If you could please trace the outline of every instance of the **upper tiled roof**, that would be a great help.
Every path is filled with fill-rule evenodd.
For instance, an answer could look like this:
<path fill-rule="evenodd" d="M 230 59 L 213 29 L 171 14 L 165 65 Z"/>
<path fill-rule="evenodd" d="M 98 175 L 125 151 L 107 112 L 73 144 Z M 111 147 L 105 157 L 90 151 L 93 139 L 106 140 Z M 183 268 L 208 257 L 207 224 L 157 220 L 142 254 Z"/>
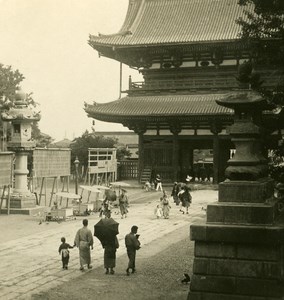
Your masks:
<path fill-rule="evenodd" d="M 243 7 L 239 6 L 236 0 L 129 0 L 129 6 L 125 21 L 121 29 L 117 34 L 109 35 L 90 36 L 89 42 L 93 47 L 101 45 L 118 46 L 124 47 L 131 46 L 148 45 L 171 44 L 183 43 L 190 44 L 209 42 L 228 41 L 237 39 L 241 27 L 234 22 L 240 17 L 246 18 Z"/>
<path fill-rule="evenodd" d="M 169 95 L 147 96 L 138 96 L 126 97 L 118 100 L 103 104 L 94 103 L 93 105 L 86 104 L 85 110 L 89 116 L 102 121 L 107 120 L 107 121 L 118 122 L 122 119 L 132 119 L 144 117 L 148 119 L 152 117 L 183 117 L 211 115 L 212 116 L 223 115 L 232 115 L 232 110 L 226 108 L 218 105 L 215 101 L 224 97 L 224 94 L 208 94 L 190 95 Z"/>

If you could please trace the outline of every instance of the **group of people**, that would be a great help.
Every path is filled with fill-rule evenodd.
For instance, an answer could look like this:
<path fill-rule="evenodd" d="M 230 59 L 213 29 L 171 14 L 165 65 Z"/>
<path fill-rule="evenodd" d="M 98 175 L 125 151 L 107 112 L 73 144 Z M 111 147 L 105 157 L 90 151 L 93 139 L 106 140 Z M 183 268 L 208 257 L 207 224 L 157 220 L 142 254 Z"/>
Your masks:
<path fill-rule="evenodd" d="M 62 268 L 67 271 L 70 257 L 69 249 L 76 247 L 79 249 L 79 254 L 80 270 L 83 271 L 86 265 L 88 269 L 92 269 L 91 260 L 91 251 L 93 248 L 94 241 L 93 236 L 91 231 L 88 227 L 88 220 L 84 218 L 83 223 L 83 227 L 78 230 L 75 237 L 74 241 L 74 245 L 67 244 L 65 237 L 61 237 L 61 243 L 58 250 L 61 256 L 62 264 Z M 125 244 L 129 261 L 126 271 L 126 275 L 129 276 L 130 272 L 135 273 L 136 271 L 136 267 L 135 263 L 136 259 L 136 251 L 140 249 L 141 245 L 139 240 L 138 229 L 137 225 L 132 225 L 130 233 L 126 234 L 125 239 Z M 108 239 L 101 244 L 104 249 L 104 260 L 105 274 L 115 274 L 114 269 L 116 265 L 116 252 L 119 247 L 119 243 L 116 235 Z"/>
<path fill-rule="evenodd" d="M 174 183 L 172 190 L 171 195 L 175 204 L 180 207 L 180 212 L 188 214 L 189 208 L 191 204 L 192 200 L 190 183 L 192 178 L 188 175 L 186 178 L 186 183 L 184 184 L 180 184 L 177 182 Z M 162 217 L 163 217 L 168 220 L 171 207 L 170 204 L 170 200 L 168 195 L 165 190 L 163 190 L 163 194 L 160 198 L 160 203 L 156 206 L 155 210 L 155 214 L 158 219 Z"/>
<path fill-rule="evenodd" d="M 174 184 L 171 195 L 173 198 L 173 200 L 178 207 L 180 204 L 180 212 L 188 214 L 188 211 L 192 201 L 191 190 L 189 183 L 191 180 L 191 179 L 188 175 L 186 179 L 186 184 L 181 186 L 176 182 Z"/>
<path fill-rule="evenodd" d="M 68 265 L 70 256 L 69 249 L 76 247 L 79 249 L 80 270 L 84 271 L 85 265 L 88 269 L 92 269 L 91 260 L 91 252 L 94 242 L 92 233 L 88 226 L 88 219 L 83 219 L 83 227 L 78 230 L 75 237 L 73 246 L 67 243 L 65 237 L 61 237 L 61 244 L 58 250 L 62 260 L 62 269 L 68 269 Z M 180 211 L 184 214 L 188 214 L 188 210 L 192 201 L 191 190 L 189 183 L 191 180 L 190 176 L 187 176 L 186 183 L 181 185 L 176 182 L 174 183 L 171 194 L 174 202 L 177 206 L 181 206 Z M 130 276 L 130 269 L 134 274 L 136 271 L 135 263 L 136 255 L 136 251 L 140 249 L 139 235 L 137 234 L 138 228 L 135 224 L 131 229 L 131 232 L 125 236 L 125 243 L 129 260 L 126 274 Z M 104 250 L 104 265 L 106 274 L 114 274 L 114 270 L 116 263 L 116 252 L 119 247 L 119 243 L 117 238 L 115 235 L 113 238 L 102 243 Z M 170 199 L 166 191 L 162 190 L 163 194 L 155 210 L 156 217 L 168 219 L 169 217 L 171 207 L 170 204 Z M 127 217 L 129 204 L 126 190 L 122 188 L 119 198 L 119 206 L 122 219 Z M 100 217 L 103 213 L 106 218 L 111 218 L 111 202 L 116 199 L 106 196 L 103 202 Z M 157 184 L 156 190 L 162 188 L 161 179 Z"/>
<path fill-rule="evenodd" d="M 111 191 L 113 192 L 107 192 L 101 206 L 99 215 L 101 218 L 104 214 L 105 218 L 111 218 L 112 210 L 114 201 L 116 201 L 117 197 L 115 191 Z M 127 192 L 125 189 L 121 189 L 120 195 L 119 195 L 118 199 L 118 203 L 122 219 L 127 217 L 129 205 L 128 199 Z"/>
<path fill-rule="evenodd" d="M 185 169 L 182 175 L 184 175 L 188 174 L 192 177 L 191 182 L 211 182 L 211 181 L 213 178 L 213 164 L 211 163 L 206 163 L 202 161 L 197 161 L 199 162 L 194 162 L 193 167 L 186 170 Z"/>
<path fill-rule="evenodd" d="M 158 219 L 162 217 L 166 219 L 170 218 L 169 217 L 170 210 L 171 208 L 169 199 L 168 195 L 165 190 L 163 190 L 163 194 L 161 198 L 160 196 L 160 202 L 157 206 L 155 210 L 156 217 L 158 218 Z"/>
<path fill-rule="evenodd" d="M 144 185 L 144 188 L 147 192 L 151 190 L 160 191 L 158 190 L 163 191 L 162 184 L 162 180 L 160 175 L 158 174 L 157 173 L 155 180 L 151 183 L 147 180 Z"/>

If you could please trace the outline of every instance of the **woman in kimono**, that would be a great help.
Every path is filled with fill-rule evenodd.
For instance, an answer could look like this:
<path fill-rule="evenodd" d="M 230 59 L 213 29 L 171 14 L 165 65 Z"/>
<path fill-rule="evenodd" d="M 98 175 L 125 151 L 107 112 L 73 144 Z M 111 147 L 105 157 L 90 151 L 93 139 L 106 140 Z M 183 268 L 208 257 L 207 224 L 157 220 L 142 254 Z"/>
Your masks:
<path fill-rule="evenodd" d="M 177 182 L 175 182 L 173 186 L 171 195 L 173 198 L 173 200 L 177 206 L 179 205 L 180 201 L 179 196 L 178 198 L 179 191 L 180 193 L 180 188 Z"/>
<path fill-rule="evenodd" d="M 84 265 L 87 265 L 88 269 L 92 269 L 91 262 L 91 255 L 90 248 L 93 249 L 93 238 L 92 233 L 90 229 L 88 229 L 88 220 L 84 218 L 83 223 L 83 227 L 77 231 L 74 242 L 74 245 L 78 247 L 79 249 L 80 269 L 82 271 L 84 271 Z"/>
<path fill-rule="evenodd" d="M 191 190 L 189 186 L 184 186 L 179 194 L 179 196 L 181 200 L 181 207 L 180 211 L 184 214 L 185 213 L 184 209 L 185 207 L 186 213 L 187 214 L 188 214 L 188 210 L 192 201 L 192 197 L 190 193 L 190 189 Z"/>
<path fill-rule="evenodd" d="M 105 274 L 115 274 L 114 269 L 116 265 L 116 251 L 118 247 L 119 249 L 119 244 L 118 240 L 116 236 L 115 236 L 111 239 L 107 240 L 103 243 L 104 253 L 104 264 L 105 270 L 106 268 Z"/>
<path fill-rule="evenodd" d="M 126 218 L 127 216 L 129 203 L 128 202 L 128 198 L 126 192 L 128 192 L 124 189 L 121 190 L 121 195 L 119 197 L 119 205 L 121 214 L 121 218 L 125 217 Z"/>
<path fill-rule="evenodd" d="M 162 208 L 163 216 L 166 220 L 167 219 L 169 218 L 170 207 L 171 209 L 168 196 L 165 190 L 163 190 L 163 196 L 159 199 L 161 200 L 161 204 Z"/>

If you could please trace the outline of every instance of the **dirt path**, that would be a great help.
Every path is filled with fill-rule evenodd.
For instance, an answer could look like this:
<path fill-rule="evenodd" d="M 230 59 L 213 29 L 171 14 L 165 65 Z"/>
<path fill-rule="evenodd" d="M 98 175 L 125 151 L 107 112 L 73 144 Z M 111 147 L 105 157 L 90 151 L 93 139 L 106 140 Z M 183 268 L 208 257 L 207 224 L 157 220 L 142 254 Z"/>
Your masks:
<path fill-rule="evenodd" d="M 59 299 L 63 300 L 72 299 L 79 299 L 122 300 L 126 299 L 133 300 L 156 300 L 160 299 L 166 300 L 187 299 L 188 290 L 189 286 L 181 283 L 184 272 L 191 274 L 193 258 L 193 244 L 189 239 L 189 227 L 186 226 L 174 231 L 163 237 L 156 240 L 149 244 L 142 247 L 137 253 L 137 273 L 127 277 L 125 271 L 128 259 L 126 255 L 121 256 L 117 261 L 116 273 L 113 275 L 105 275 L 103 267 L 97 268 L 78 278 L 69 281 L 59 286 L 44 293 L 33 295 L 32 300 L 52 299 L 54 300 Z"/>

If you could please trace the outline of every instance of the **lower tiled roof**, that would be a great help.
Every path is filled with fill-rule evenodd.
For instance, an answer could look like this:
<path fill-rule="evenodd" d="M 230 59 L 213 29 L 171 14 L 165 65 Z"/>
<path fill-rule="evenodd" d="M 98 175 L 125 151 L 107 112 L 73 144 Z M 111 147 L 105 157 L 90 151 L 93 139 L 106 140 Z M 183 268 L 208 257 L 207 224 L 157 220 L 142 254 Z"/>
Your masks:
<path fill-rule="evenodd" d="M 99 120 L 117 122 L 123 118 L 147 117 L 147 119 L 154 117 L 176 117 L 180 116 L 183 117 L 187 116 L 222 115 L 232 115 L 233 111 L 232 110 L 221 106 L 216 103 L 215 100 L 219 100 L 225 96 L 225 94 L 200 94 L 198 95 L 194 94 L 178 95 L 139 96 L 130 96 L 111 102 L 102 104 L 94 103 L 93 105 L 89 104 L 86 104 L 85 110 L 89 116 Z"/>

